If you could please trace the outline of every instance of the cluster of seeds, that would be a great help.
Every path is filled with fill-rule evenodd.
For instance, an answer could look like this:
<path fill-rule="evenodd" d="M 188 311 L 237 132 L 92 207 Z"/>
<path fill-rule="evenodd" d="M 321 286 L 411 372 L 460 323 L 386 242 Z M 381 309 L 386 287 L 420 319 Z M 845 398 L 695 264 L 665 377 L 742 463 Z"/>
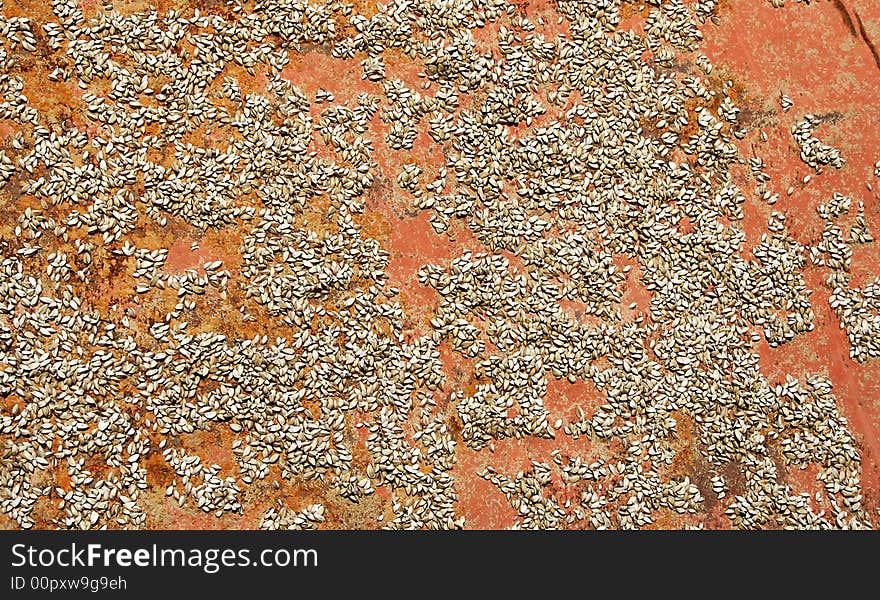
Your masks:
<path fill-rule="evenodd" d="M 325 521 L 324 512 L 324 507 L 319 504 L 310 505 L 300 511 L 293 511 L 279 503 L 278 508 L 270 508 L 264 517 L 260 524 L 260 529 L 276 530 L 276 529 L 299 530 L 312 530 Z"/>
<path fill-rule="evenodd" d="M 831 146 L 824 144 L 817 138 L 813 136 L 813 131 L 821 122 L 816 116 L 808 114 L 793 126 L 791 132 L 800 149 L 800 158 L 807 164 L 815 169 L 830 165 L 840 170 L 846 163 L 839 150 Z"/>
<path fill-rule="evenodd" d="M 788 233 L 784 214 L 773 211 L 749 258 L 742 223 L 748 194 L 735 183 L 730 167 L 745 163 L 735 142 L 749 134 L 728 82 L 719 82 L 701 49 L 703 21 L 715 19 L 716 2 L 652 1 L 639 29 L 623 24 L 620 0 L 562 0 L 533 8 L 501 0 L 398 0 L 365 13 L 342 1 L 256 0 L 215 11 L 119 12 L 108 2 L 88 18 L 77 0 L 53 0 L 51 21 L 4 18 L 0 30 L 0 116 L 15 125 L 0 154 L 4 225 L 0 238 L 0 510 L 21 527 L 149 527 L 145 507 L 158 496 L 221 518 L 260 505 L 259 527 L 307 529 L 358 516 L 342 525 L 400 528 L 466 527 L 456 482 L 461 445 L 492 460 L 494 444 L 527 437 L 557 441 L 560 449 L 521 472 L 479 471 L 509 501 L 519 527 L 644 527 L 669 514 L 697 519 L 715 502 L 735 527 L 870 527 L 861 496 L 859 452 L 827 378 L 769 382 L 759 368 L 756 344 L 782 345 L 813 329 L 814 316 L 803 274 L 809 252 Z M 377 195 L 408 202 L 404 219 L 426 213 L 436 236 L 468 235 L 481 248 L 418 268 L 418 284 L 436 292 L 426 334 L 412 329 L 410 307 L 390 281 L 391 252 L 366 226 Z M 847 242 L 835 221 L 852 203 L 838 196 L 819 210 L 828 225 L 812 256 L 834 270 L 832 305 L 845 325 L 857 360 L 878 356 L 880 283 L 850 291 L 846 278 L 853 243 L 870 243 L 861 206 Z M 50 83 L 79 88 L 84 115 L 50 119 L 30 104 L 25 90 L 25 55 L 40 54 Z M 359 65 L 362 89 L 335 94 L 321 87 L 310 98 L 297 65 L 316 56 L 342 68 Z M 595 388 L 596 401 L 555 420 L 546 402 L 550 382 Z M 843 167 L 839 153 L 811 136 L 817 121 L 809 115 L 792 130 L 808 165 Z M 176 267 L 164 237 L 184 232 L 221 243 L 189 246 L 204 257 L 197 266 Z M 233 441 L 217 461 L 186 440 L 214 434 Z M 293 506 L 279 499 L 281 484 L 317 492 L 323 498 Z M 814 466 L 820 492 L 806 493 L 786 474 Z M 762 160 L 749 161 L 762 198 L 773 204 Z M 449 347 L 462 369 L 454 379 L 443 369 L 442 348 Z M 418 71 L 418 86 L 399 72 L 401 63 Z M 589 440 L 587 451 L 570 449 L 577 439 Z"/>
<path fill-rule="evenodd" d="M 853 200 L 840 194 L 835 194 L 831 200 L 818 206 L 817 210 L 824 221 L 822 238 L 813 251 L 814 263 L 830 267 L 831 271 L 827 279 L 827 284 L 832 291 L 829 302 L 850 340 L 850 355 L 855 361 L 863 362 L 870 358 L 880 357 L 880 278 L 875 278 L 862 288 L 852 288 L 850 272 L 854 247 L 875 241 L 866 225 L 864 204 L 859 202 L 856 214 L 849 225 L 847 236 L 838 221 L 852 209 Z"/>

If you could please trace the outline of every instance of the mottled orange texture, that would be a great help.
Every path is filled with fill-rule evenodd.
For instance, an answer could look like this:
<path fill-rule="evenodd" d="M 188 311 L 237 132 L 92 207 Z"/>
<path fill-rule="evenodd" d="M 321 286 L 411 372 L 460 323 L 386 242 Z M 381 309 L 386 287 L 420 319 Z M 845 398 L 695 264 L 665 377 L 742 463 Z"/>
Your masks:
<path fill-rule="evenodd" d="M 708 82 L 715 88 L 731 78 L 734 99 L 741 104 L 743 124 L 753 131 L 739 143 L 743 156 L 762 156 L 779 201 L 771 208 L 748 192 L 742 225 L 746 233 L 745 257 L 759 242 L 772 209 L 786 214 L 788 231 L 802 244 L 815 244 L 823 228 L 815 207 L 838 191 L 865 203 L 868 229 L 880 238 L 880 181 L 873 176 L 873 164 L 880 159 L 880 69 L 873 48 L 880 44 L 880 4 L 873 0 L 843 0 L 805 4 L 789 0 L 785 9 L 773 9 L 767 0 L 722 2 L 717 24 L 705 23 L 703 49 L 717 68 Z M 389 256 L 389 285 L 400 288 L 399 300 L 406 316 L 404 335 L 410 339 L 432 333 L 428 321 L 439 304 L 438 292 L 418 282 L 417 271 L 428 263 L 444 266 L 465 251 L 486 251 L 465 226 L 453 221 L 449 234 L 437 235 L 429 223 L 430 212 L 415 209 L 415 198 L 396 184 L 403 164 L 419 163 L 424 183 L 436 177 L 448 149 L 421 132 L 411 151 L 392 150 L 383 141 L 389 130 L 378 111 L 369 126 L 377 177 L 364 196 L 365 212 L 354 217 L 364 236 L 378 240 Z M 880 360 L 859 364 L 849 358 L 849 343 L 828 303 L 827 270 L 810 265 L 804 270 L 816 316 L 814 331 L 778 348 L 759 342 L 760 368 L 771 383 L 783 382 L 786 375 L 827 374 L 856 437 L 862 457 L 865 503 L 873 517 L 880 506 Z M 390 493 L 384 488 L 353 510 L 322 482 L 286 481 L 274 475 L 244 488 L 244 513 L 215 517 L 165 497 L 163 489 L 177 477 L 156 452 L 146 462 L 154 482 L 145 501 L 149 528 L 254 528 L 278 498 L 298 507 L 317 500 L 325 503 L 328 519 L 324 527 L 380 527 L 379 515 L 390 518 Z M 503 528 L 515 525 L 517 514 L 497 488 L 478 475 L 488 466 L 511 476 L 530 468 L 530 461 L 551 462 L 554 450 L 591 459 L 620 457 L 619 443 L 566 435 L 559 429 L 554 439 L 501 439 L 482 451 L 473 450 L 458 436 L 454 471 L 459 513 L 470 528 Z M 235 275 L 241 267 L 242 232 L 233 227 L 204 231 L 174 220 L 165 229 L 137 230 L 130 237 L 137 246 L 170 249 L 163 273 L 173 275 L 218 259 Z M 355 106 L 359 93 L 380 94 L 380 85 L 364 79 L 358 58 L 346 62 L 332 57 L 329 47 L 307 46 L 294 53 L 282 74 L 312 101 L 310 115 L 315 122 L 329 105 L 313 102 L 319 89 L 333 93 L 336 105 Z M 160 320 L 175 302 L 173 290 L 165 290 L 153 303 L 133 304 L 132 262 L 98 251 L 93 269 L 101 276 L 101 285 L 85 292 L 90 307 L 104 314 L 133 308 L 141 324 Z M 286 335 L 286 329 L 257 308 L 255 322 L 242 321 L 243 288 L 233 275 L 226 300 L 219 299 L 213 289 L 198 300 L 201 310 L 190 318 L 190 332 L 218 331 L 239 337 Z M 47 83 L 46 75 L 56 66 L 42 63 L 38 55 L 20 66 L 29 102 L 54 121 L 67 120 L 96 136 L 96 127 L 83 117 L 82 92 L 74 83 Z M 678 414 L 677 458 L 668 470 L 695 481 L 707 501 L 703 522 L 712 528 L 730 525 L 709 488 L 707 467 L 700 455 L 694 424 Z M 593 385 L 550 378 L 544 400 L 552 424 L 578 421 L 578 409 L 589 418 L 605 400 Z M 818 174 L 801 161 L 789 128 L 807 112 L 823 119 L 817 135 L 842 151 L 848 165 L 838 172 L 828 167 Z M 220 425 L 172 440 L 209 464 L 220 464 L 222 477 L 239 474 L 231 449 L 238 435 Z M 454 388 L 471 395 L 477 387 L 473 363 L 442 343 L 439 349 L 447 382 L 436 398 L 453 431 L 462 424 L 447 397 Z M 641 285 L 638 264 L 615 257 L 618 268 L 629 265 L 619 309 L 624 323 L 643 316 L 650 322 L 650 292 Z M 114 0 L 113 7 L 124 14 L 154 8 L 160 12 L 175 9 L 226 13 L 227 3 L 214 0 L 164 0 L 151 2 Z M 426 96 L 433 95 L 416 62 L 392 48 L 384 53 L 387 75 Z M 851 285 L 861 286 L 880 273 L 880 251 L 877 244 L 855 249 Z M 530 18 L 547 21 L 538 30 L 548 36 L 567 33 L 568 23 L 559 24 L 551 1 L 537 0 L 520 4 Z M 18 0 L 3 3 L 8 15 L 50 20 L 52 3 Z M 322 196 L 297 217 L 317 232 L 333 227 L 325 219 L 330 200 Z M 623 26 L 640 32 L 651 5 L 627 1 L 622 7 Z M 4 216 L 38 203 L 26 195 L 9 196 L 0 207 L 3 235 L 13 224 Z M 266 76 L 228 67 L 241 80 L 243 93 L 265 93 Z M 497 54 L 498 24 L 474 32 L 478 51 Z M 194 144 L 207 141 L 222 147 L 233 133 L 225 127 L 211 132 L 200 130 L 186 139 Z M 795 491 L 814 491 L 816 468 L 786 474 Z M 662 511 L 654 527 L 679 527 L 698 523 L 699 518 Z M 369 462 L 364 429 L 352 433 L 354 461 L 358 469 Z M 316 134 L 312 149 L 323 160 L 340 159 Z M 59 515 L 52 502 L 39 506 L 41 528 Z M 733 495 L 741 484 L 735 464 L 723 473 Z M 590 319 L 576 302 L 561 307 L 574 319 Z M 355 10 L 369 17 L 377 11 L 377 2 L 357 2 Z M 749 192 L 754 186 L 742 168 L 735 171 L 736 182 Z M 102 10 L 100 1 L 82 0 L 87 18 Z M 794 108 L 783 114 L 777 99 L 784 92 L 794 100 Z M 19 128 L 0 121 L 0 143 Z M 54 484 L 67 486 L 68 473 L 59 467 Z M 535 127 L 559 116 L 553 112 L 534 121 Z M 303 403 L 317 414 L 321 406 L 307 398 Z M 12 396 L 1 399 L 9 411 L 17 400 Z M 509 129 L 512 140 L 530 128 Z M 684 219 L 678 226 L 684 233 L 694 224 Z M 11 521 L 0 514 L 0 527 L 11 527 Z M 759 141 L 758 130 L 767 133 L 767 143 Z M 164 164 L 168 156 L 149 157 Z M 681 60 L 686 70 L 694 57 Z M 462 97 L 463 108 L 473 100 Z"/>
<path fill-rule="evenodd" d="M 847 0 L 806 4 L 788 2 L 784 10 L 773 9 L 768 2 L 731 2 L 722 9 L 720 27 L 706 26 L 706 52 L 711 60 L 726 67 L 731 76 L 749 92 L 746 108 L 754 118 L 751 127 L 766 131 L 769 142 L 763 143 L 751 136 L 741 144 L 745 156 L 762 156 L 771 177 L 770 187 L 781 196 L 772 208 L 786 215 L 789 231 L 801 244 L 817 243 L 823 226 L 815 207 L 838 192 L 864 202 L 869 231 L 880 232 L 880 181 L 873 176 L 873 164 L 880 159 L 877 131 L 880 125 L 880 71 L 870 48 L 880 40 L 880 5 L 869 0 Z M 806 279 L 816 317 L 816 330 L 776 349 L 760 344 L 761 367 L 771 383 L 784 380 L 784 372 L 800 378 L 810 373 L 826 374 L 834 383 L 834 391 L 861 447 L 864 496 L 870 513 L 875 513 L 880 498 L 880 365 L 876 360 L 860 365 L 849 358 L 849 343 L 828 303 L 827 270 L 807 266 Z M 789 128 L 807 112 L 824 119 L 815 135 L 842 151 L 847 167 L 838 171 L 828 166 L 818 175 L 801 161 Z M 854 250 L 851 286 L 861 286 L 880 273 L 880 251 L 875 243 Z M 746 206 L 746 233 L 752 241 L 758 238 L 767 221 L 760 222 L 761 208 L 756 201 Z M 841 10 L 860 17 L 869 40 L 860 32 L 851 30 Z M 782 93 L 791 97 L 795 106 L 783 113 L 778 100 Z M 796 189 L 790 197 L 785 192 L 790 185 Z M 812 172 L 812 179 L 804 185 L 803 178 Z"/>

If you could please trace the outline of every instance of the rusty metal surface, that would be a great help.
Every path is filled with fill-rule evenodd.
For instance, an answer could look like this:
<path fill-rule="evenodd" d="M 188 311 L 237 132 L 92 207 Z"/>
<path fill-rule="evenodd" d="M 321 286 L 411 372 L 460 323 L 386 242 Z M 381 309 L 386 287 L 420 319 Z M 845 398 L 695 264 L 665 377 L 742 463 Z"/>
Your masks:
<path fill-rule="evenodd" d="M 877 241 L 852 241 L 857 222 L 880 236 L 880 5 L 869 0 L 773 4 L 765 0 L 730 2 L 454 2 L 346 3 L 189 0 L 39 2 L 5 0 L 2 148 L 11 169 L 0 192 L 1 279 L 0 480 L 0 526 L 8 528 L 507 527 L 872 527 L 880 521 L 880 355 L 880 295 L 869 301 L 880 267 Z M 510 157 L 519 143 L 575 124 L 590 127 L 592 110 L 621 119 L 614 129 L 655 143 L 666 130 L 679 133 L 662 159 L 703 169 L 687 141 L 715 128 L 738 154 L 728 167 L 705 167 L 707 199 L 731 183 L 742 200 L 724 208 L 653 187 L 640 174 L 617 189 L 596 174 L 594 187 L 555 191 L 572 212 L 609 190 L 612 205 L 629 190 L 650 192 L 651 200 L 625 199 L 600 223 L 535 204 L 522 189 L 553 179 L 542 166 L 527 172 Z M 682 330 L 714 335 L 703 299 L 677 312 L 662 303 L 652 252 L 712 231 L 720 239 L 744 238 L 725 265 L 745 265 L 770 313 L 747 317 L 751 305 L 731 291 L 738 276 L 694 265 L 711 282 L 703 293 L 734 313 L 743 336 L 693 370 L 656 350 Z M 601 98 L 604 82 L 594 56 L 585 88 L 560 91 L 558 71 L 574 78 L 560 48 L 589 39 L 573 23 L 612 39 L 625 30 L 652 82 L 700 78 L 708 97 L 681 96 L 684 124 L 628 115 Z M 475 182 L 461 171 L 461 140 L 432 137 L 429 119 L 439 115 L 466 124 L 509 84 L 488 74 L 516 63 L 507 50 L 532 43 L 538 33 L 554 48 L 526 85 L 543 110 L 488 127 Z M 459 14 L 447 26 L 490 68 L 447 107 L 434 104 L 448 76 L 412 48 L 429 42 L 430 16 L 477 7 L 485 22 L 462 27 Z M 292 251 L 318 247 L 334 234 L 345 248 L 319 255 L 331 283 L 297 304 L 274 309 L 260 277 L 287 276 L 295 261 L 266 245 L 275 236 Z M 138 73 L 135 32 L 125 48 L 101 20 L 121 18 L 121 29 L 155 28 L 179 39 L 159 55 L 191 75 L 213 61 L 219 65 L 194 97 L 160 68 L 129 81 L 119 73 Z M 533 258 L 570 232 L 589 231 L 588 256 L 604 265 L 576 292 L 541 304 L 540 289 L 574 279 Z M 506 319 L 492 305 L 458 313 L 449 307 L 498 286 L 523 286 L 520 315 Z M 564 360 L 587 362 L 565 373 L 551 366 L 552 335 L 535 329 L 559 319 L 604 350 L 562 342 Z M 97 319 L 99 329 L 74 326 L 67 349 L 59 332 L 72 323 L 39 312 L 40 298 L 65 298 L 65 285 L 82 304 L 69 317 Z M 286 18 L 292 26 L 313 20 L 314 27 L 245 41 L 248 18 L 294 6 Z M 512 233 L 508 246 L 486 224 L 494 214 L 524 214 L 552 223 L 535 237 Z M 462 296 L 447 296 L 456 268 L 477 270 L 483 253 L 504 262 L 494 283 L 461 283 Z M 289 136 L 247 157 L 248 144 L 263 143 L 256 116 L 261 97 L 272 107 L 264 127 L 288 127 Z M 127 114 L 154 109 L 163 118 L 127 128 L 95 108 L 95 97 Z M 792 133 L 809 114 L 816 117 L 809 148 L 837 150 L 844 161 L 813 159 Z M 262 47 L 289 53 L 280 68 L 258 60 L 252 69 L 229 58 Z M 767 265 L 764 240 L 777 240 L 794 264 L 776 296 L 780 264 Z M 361 128 L 321 132 L 316 125 L 346 118 L 373 102 Z M 120 154 L 138 140 L 149 170 L 127 175 Z M 219 334 L 228 350 L 203 360 L 186 344 Z M 392 110 L 407 103 L 405 91 L 431 100 L 412 122 Z M 680 18 L 694 39 L 677 40 L 657 25 L 659 15 Z M 851 292 L 864 298 L 847 330 L 836 298 Z M 838 228 L 852 258 L 837 268 L 827 244 Z M 59 254 L 75 258 L 68 279 L 54 281 L 48 267 Z M 505 384 L 516 388 L 494 422 L 480 408 L 497 403 Z M 168 255 L 145 273 L 131 247 Z M 292 237 L 261 223 L 263 209 L 283 216 Z M 365 149 L 368 178 L 358 190 L 352 156 Z M 381 55 L 385 77 L 370 81 L 361 61 Z M 139 88 L 135 105 L 111 96 L 123 80 Z M 500 348 L 504 330 L 528 331 L 530 342 Z M 655 238 L 644 214 L 650 207 L 671 233 Z M 233 31 L 226 59 L 210 55 L 227 26 Z M 205 150 L 238 155 L 200 171 Z M 472 203 L 441 216 L 442 203 L 457 194 Z M 387 33 L 392 14 L 409 19 L 410 31 Z M 46 185 L 75 171 L 84 187 Z M 316 174 L 311 182 L 292 176 L 281 192 L 269 184 L 302 172 Z M 471 332 L 484 344 L 478 351 L 454 340 Z M 79 133 L 60 142 L 63 158 L 44 148 L 66 132 Z M 400 178 L 411 164 L 422 172 L 413 187 Z M 396 126 L 414 128 L 410 141 L 393 142 Z M 848 199 L 847 208 L 826 217 L 837 193 Z M 307 449 L 288 441 L 313 435 L 323 443 Z M 152 328 L 161 323 L 186 329 L 158 337 Z M 758 156 L 769 179 L 762 182 L 748 161 Z M 754 356 L 754 382 L 736 379 Z M 26 229 L 35 211 L 53 224 Z M 94 224 L 70 219 L 73 213 L 100 215 Z M 241 172 L 259 172 L 266 180 L 236 181 Z M 96 372 L 104 377 L 98 387 L 80 388 Z M 282 354 L 310 335 L 312 347 Z M 725 122 L 724 98 L 740 112 Z M 258 162 L 268 156 L 286 162 L 270 169 Z M 339 57 L 339 45 L 352 44 L 352 58 Z M 179 24 L 197 14 L 219 20 Z M 714 123 L 697 124 L 701 105 Z M 182 210 L 156 200 L 180 197 Z M 78 243 L 93 243 L 87 264 Z M 52 41 L 50 22 L 67 31 Z M 599 425 L 603 414 L 613 415 L 608 432 Z M 515 356 L 521 369 L 497 366 Z M 567 164 L 581 160 L 557 146 Z M 128 205 L 136 220 L 118 220 Z M 350 182 L 349 192 L 325 183 Z M 374 373 L 363 356 L 378 357 Z M 34 113 L 9 116 L 20 105 Z M 633 386 L 615 389 L 616 376 Z"/>

